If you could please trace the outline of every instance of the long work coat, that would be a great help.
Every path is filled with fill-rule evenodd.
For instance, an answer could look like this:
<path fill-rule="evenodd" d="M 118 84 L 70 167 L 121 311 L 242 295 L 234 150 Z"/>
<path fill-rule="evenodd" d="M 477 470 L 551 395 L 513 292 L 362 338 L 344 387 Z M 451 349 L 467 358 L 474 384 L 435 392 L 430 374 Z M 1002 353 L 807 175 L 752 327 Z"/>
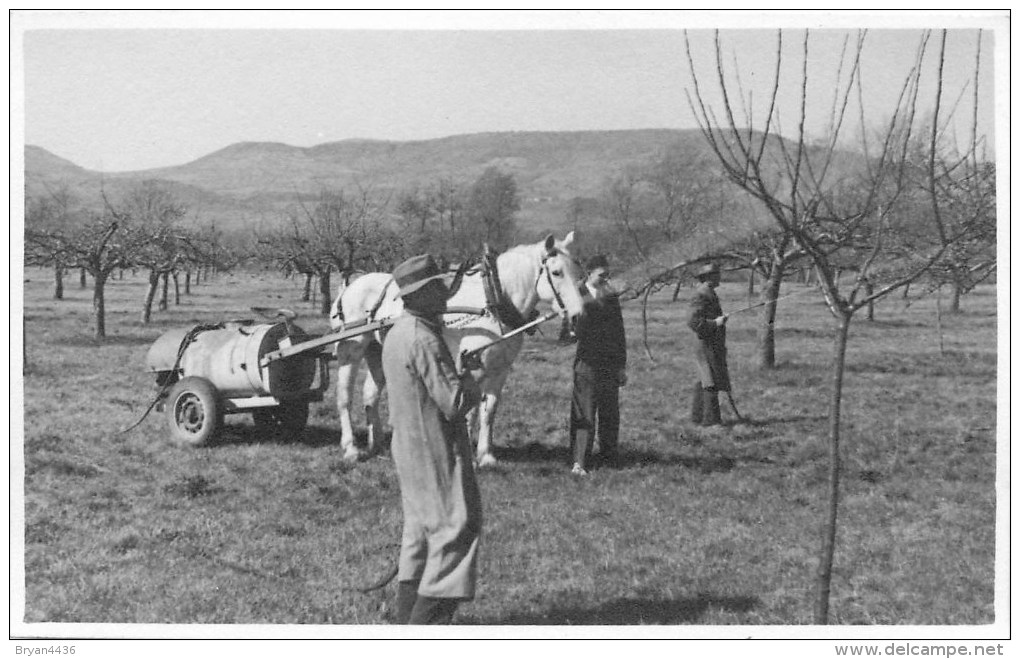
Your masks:
<path fill-rule="evenodd" d="M 715 291 L 705 282 L 698 286 L 690 302 L 690 311 L 687 325 L 697 335 L 697 342 L 694 350 L 701 384 L 704 389 L 719 391 L 730 391 L 730 380 L 727 365 L 726 326 L 716 326 L 714 319 L 722 315 L 721 305 Z"/>
<path fill-rule="evenodd" d="M 459 379 L 454 361 L 442 338 L 440 323 L 406 310 L 389 331 L 384 342 L 382 362 L 387 385 L 393 436 L 391 449 L 400 485 L 404 522 L 398 577 L 399 581 L 420 581 L 418 593 L 427 597 L 469 599 L 474 597 L 477 568 L 477 555 L 482 519 L 481 502 L 464 415 L 479 399 L 477 384 L 468 377 Z"/>

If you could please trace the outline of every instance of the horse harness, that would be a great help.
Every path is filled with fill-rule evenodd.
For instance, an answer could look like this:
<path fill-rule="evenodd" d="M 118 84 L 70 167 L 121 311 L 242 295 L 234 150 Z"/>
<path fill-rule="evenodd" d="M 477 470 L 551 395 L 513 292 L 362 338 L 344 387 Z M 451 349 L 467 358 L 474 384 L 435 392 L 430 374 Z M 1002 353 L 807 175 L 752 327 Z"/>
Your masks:
<path fill-rule="evenodd" d="M 515 330 L 532 321 L 540 315 L 534 308 L 529 318 L 525 318 L 512 302 L 506 296 L 500 281 L 497 263 L 496 255 L 486 243 L 484 250 L 481 266 L 487 308 L 501 325 L 501 329 Z M 541 261 L 541 266 L 534 285 L 537 290 L 538 282 L 544 273 L 557 305 L 561 311 L 566 311 L 566 305 L 558 289 L 554 284 L 547 261 L 552 257 L 561 253 L 554 248 L 545 253 Z M 534 334 L 538 327 L 532 327 L 525 332 L 530 336 Z"/>
<path fill-rule="evenodd" d="M 500 324 L 501 329 L 508 328 L 514 330 L 532 321 L 538 314 L 537 310 L 533 310 L 530 318 L 525 318 L 507 296 L 501 284 L 497 262 L 497 255 L 486 243 L 481 260 L 468 259 L 451 270 L 454 274 L 449 286 L 448 299 L 456 294 L 466 276 L 478 273 L 482 276 L 485 308 L 461 307 L 450 307 L 447 313 L 465 314 L 482 316 L 490 315 Z M 377 314 L 388 296 L 387 294 L 396 281 L 391 277 L 367 312 L 366 317 L 348 324 L 342 319 L 342 311 L 338 310 L 342 330 L 374 322 Z M 554 284 L 547 263 L 548 259 L 558 254 L 558 250 L 552 249 L 542 257 L 541 267 L 536 279 L 535 287 L 544 272 L 557 305 L 564 311 L 566 306 L 560 293 Z M 527 333 L 532 336 L 537 328 L 530 328 Z"/>

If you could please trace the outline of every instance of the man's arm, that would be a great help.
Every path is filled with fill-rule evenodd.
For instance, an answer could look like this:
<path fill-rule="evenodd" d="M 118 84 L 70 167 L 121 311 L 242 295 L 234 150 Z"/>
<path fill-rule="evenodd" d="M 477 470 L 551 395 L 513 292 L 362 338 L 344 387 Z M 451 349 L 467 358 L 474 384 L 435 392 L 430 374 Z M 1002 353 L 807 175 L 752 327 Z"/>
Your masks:
<path fill-rule="evenodd" d="M 711 303 L 710 297 L 698 291 L 691 300 L 688 324 L 689 328 L 697 334 L 700 339 L 704 340 L 708 340 L 716 335 L 721 324 L 717 320 L 714 314 L 710 314 L 708 310 Z"/>
<path fill-rule="evenodd" d="M 414 349 L 415 366 L 429 396 L 436 404 L 445 418 L 451 421 L 463 417 L 482 397 L 477 383 L 469 373 L 458 374 L 454 363 L 444 345 L 439 344 L 440 340 L 434 337 L 422 337 L 415 342 Z"/>

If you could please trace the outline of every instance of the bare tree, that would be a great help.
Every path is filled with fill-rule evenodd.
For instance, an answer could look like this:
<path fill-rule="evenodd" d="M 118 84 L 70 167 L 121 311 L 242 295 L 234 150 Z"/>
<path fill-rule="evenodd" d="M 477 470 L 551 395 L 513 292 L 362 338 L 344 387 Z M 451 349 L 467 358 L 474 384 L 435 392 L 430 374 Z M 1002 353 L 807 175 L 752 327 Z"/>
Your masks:
<path fill-rule="evenodd" d="M 741 265 L 749 272 L 749 295 L 753 295 L 753 283 L 755 275 L 761 275 L 763 283 L 759 296 L 760 309 L 757 336 L 757 367 L 762 370 L 774 369 L 776 365 L 775 323 L 781 287 L 791 266 L 804 256 L 804 252 L 798 246 L 790 233 L 781 229 L 770 228 L 752 231 L 748 237 L 733 242 L 720 254 L 721 258 Z"/>
<path fill-rule="evenodd" d="M 489 167 L 479 177 L 470 188 L 465 209 L 467 224 L 463 238 L 469 245 L 474 245 L 477 250 L 482 243 L 487 243 L 498 249 L 509 247 L 516 236 L 516 214 L 521 208 L 520 196 L 515 179 L 512 174 L 502 172 L 495 167 Z"/>
<path fill-rule="evenodd" d="M 670 242 L 688 239 L 698 228 L 716 223 L 726 204 L 720 204 L 716 192 L 722 182 L 711 162 L 700 153 L 691 156 L 674 146 L 665 151 L 659 158 L 644 169 L 643 178 L 653 196 L 653 202 L 650 216 L 651 224 L 657 231 L 658 238 Z"/>
<path fill-rule="evenodd" d="M 647 229 L 647 209 L 642 207 L 643 201 L 641 193 L 643 183 L 641 174 L 637 168 L 630 167 L 606 180 L 598 201 L 601 214 L 622 230 L 628 238 L 639 260 L 650 261 L 649 246 L 653 241 Z"/>
<path fill-rule="evenodd" d="M 82 221 L 81 213 L 76 207 L 76 200 L 66 184 L 60 184 L 54 187 L 48 187 L 45 195 L 31 196 L 26 194 L 25 224 L 26 232 L 25 257 L 26 265 L 40 267 L 52 267 L 54 276 L 54 299 L 60 300 L 64 298 L 64 276 L 69 266 L 65 253 L 50 251 L 60 246 L 44 237 L 53 233 L 66 234 Z"/>
<path fill-rule="evenodd" d="M 133 237 L 133 242 L 139 246 L 133 257 L 133 264 L 149 269 L 148 287 L 144 298 L 140 319 L 143 324 L 151 322 L 152 306 L 161 281 L 163 286 L 159 310 L 167 309 L 167 283 L 170 274 L 187 259 L 189 239 L 178 223 L 186 215 L 186 210 L 165 185 L 157 181 L 146 180 L 131 188 L 120 203 L 114 204 L 103 195 L 108 211 Z"/>
<path fill-rule="evenodd" d="M 29 230 L 27 240 L 52 254 L 58 254 L 61 261 L 71 267 L 84 267 L 93 278 L 93 314 L 95 325 L 94 335 L 97 340 L 105 339 L 105 285 L 110 275 L 115 269 L 129 265 L 140 246 L 137 235 L 123 229 L 116 219 L 109 214 L 91 213 L 80 226 L 63 230 Z"/>
<path fill-rule="evenodd" d="M 783 60 L 783 33 L 778 32 L 774 78 L 766 112 L 755 120 L 746 109 L 744 89 L 725 71 L 722 44 L 717 31 L 715 42 L 715 76 L 721 96 L 717 110 L 709 101 L 685 36 L 687 57 L 694 84 L 687 96 L 706 140 L 729 179 L 760 202 L 779 229 L 808 257 L 819 279 L 821 291 L 835 321 L 829 421 L 829 504 L 823 526 L 816 580 L 815 623 L 828 624 L 831 581 L 838 513 L 841 454 L 841 407 L 849 330 L 855 312 L 920 278 L 942 261 L 951 247 L 974 233 L 973 222 L 954 227 L 940 210 L 935 181 L 939 176 L 939 154 L 945 153 L 941 130 L 942 74 L 946 32 L 942 32 L 937 64 L 933 127 L 924 143 L 929 194 L 933 212 L 927 214 L 925 232 L 912 232 L 913 244 L 903 242 L 902 220 L 911 178 L 911 145 L 916 145 L 917 113 L 922 76 L 931 33 L 922 33 L 911 70 L 905 72 L 899 94 L 892 99 L 891 113 L 876 141 L 869 140 L 863 105 L 861 58 L 867 32 L 859 32 L 853 44 L 847 39 L 832 98 L 827 140 L 811 145 L 805 131 L 809 84 L 810 32 L 804 34 L 799 81 L 799 110 L 794 137 L 786 140 L 778 135 L 781 118 L 777 109 Z M 857 152 L 849 153 L 839 145 L 856 96 L 862 141 Z M 856 264 L 856 275 L 847 288 L 840 289 L 839 260 L 851 254 Z M 736 117 L 743 106 L 744 127 Z"/>
<path fill-rule="evenodd" d="M 345 272 L 377 266 L 379 255 L 387 249 L 385 243 L 394 239 L 392 235 L 383 236 L 380 227 L 383 217 L 384 205 L 376 201 L 368 189 L 360 189 L 357 194 L 348 194 L 342 191 L 322 190 L 311 206 L 299 200 L 298 207 L 290 212 L 287 227 L 257 239 L 262 256 L 276 262 L 283 270 L 309 273 L 318 279 L 320 312 L 328 315 L 331 302 L 331 276 L 333 272 Z"/>

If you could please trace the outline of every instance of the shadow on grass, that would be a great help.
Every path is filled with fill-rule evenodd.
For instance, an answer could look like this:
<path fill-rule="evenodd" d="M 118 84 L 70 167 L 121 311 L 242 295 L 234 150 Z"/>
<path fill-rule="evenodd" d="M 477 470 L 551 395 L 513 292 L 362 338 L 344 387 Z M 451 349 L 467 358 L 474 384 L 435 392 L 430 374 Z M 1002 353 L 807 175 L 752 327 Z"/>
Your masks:
<path fill-rule="evenodd" d="M 757 427 L 763 427 L 775 424 L 788 423 L 809 422 L 819 422 L 828 420 L 828 415 L 808 415 L 793 415 L 773 418 L 769 418 L 758 420 L 748 420 L 748 424 Z"/>
<path fill-rule="evenodd" d="M 608 463 L 596 454 L 592 459 L 591 468 L 597 470 L 617 470 L 645 466 L 679 466 L 705 473 L 728 472 L 736 466 L 737 459 L 724 454 L 693 456 L 669 455 L 651 451 L 621 449 L 619 455 L 612 463 Z M 513 447 L 494 447 L 494 455 L 499 461 L 507 463 L 547 463 L 553 465 L 568 465 L 570 461 L 570 452 L 568 447 L 562 446 L 550 447 L 535 442 L 523 446 Z M 549 472 L 558 476 L 560 471 Z"/>
<path fill-rule="evenodd" d="M 70 347 L 78 347 L 97 348 L 117 346 L 126 346 L 151 345 L 155 340 L 153 336 L 124 335 L 108 334 L 104 339 L 97 339 L 93 336 L 74 335 L 60 338 L 60 345 Z"/>
<path fill-rule="evenodd" d="M 745 613 L 759 606 L 760 600 L 754 597 L 739 596 L 735 597 L 699 594 L 695 597 L 675 599 L 657 599 L 623 598 L 610 601 L 593 608 L 567 607 L 555 607 L 544 613 L 514 613 L 495 619 L 483 619 L 464 616 L 458 621 L 464 624 L 493 625 L 626 625 L 649 624 L 678 624 L 698 622 L 709 609 L 717 608 L 730 612 Z"/>
<path fill-rule="evenodd" d="M 928 323 L 919 321 L 895 318 L 889 319 L 876 318 L 875 320 L 868 321 L 863 315 L 858 320 L 862 321 L 860 327 L 865 328 L 873 328 L 879 330 L 883 329 L 906 328 L 923 328 L 928 327 Z"/>
<path fill-rule="evenodd" d="M 338 446 L 340 442 L 340 433 L 338 429 L 310 425 L 296 435 L 288 434 L 272 429 L 260 428 L 252 425 L 228 424 L 221 429 L 212 447 L 265 444 L 278 444 L 282 445 L 291 444 L 315 448 L 330 446 Z M 363 446 L 367 444 L 367 430 L 356 431 L 356 445 Z"/>
<path fill-rule="evenodd" d="M 957 378 L 966 377 L 982 379 L 994 376 L 997 359 L 995 352 L 985 351 L 946 350 L 942 353 L 934 353 L 915 357 L 910 359 L 888 355 L 881 360 L 862 360 L 846 364 L 846 372 L 866 375 L 901 375 L 927 377 L 952 377 Z"/>

